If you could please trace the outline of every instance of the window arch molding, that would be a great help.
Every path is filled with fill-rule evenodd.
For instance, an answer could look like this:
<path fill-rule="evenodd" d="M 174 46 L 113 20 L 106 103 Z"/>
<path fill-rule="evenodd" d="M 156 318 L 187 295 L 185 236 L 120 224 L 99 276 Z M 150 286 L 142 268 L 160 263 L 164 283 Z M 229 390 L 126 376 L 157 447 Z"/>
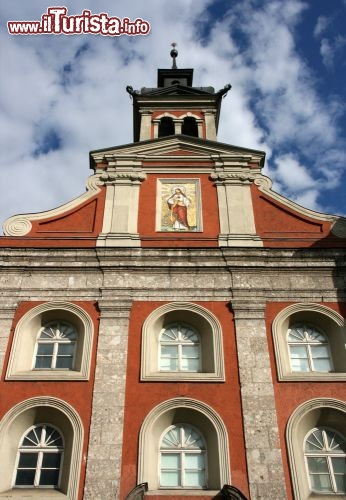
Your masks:
<path fill-rule="evenodd" d="M 183 423 L 190 424 L 201 432 L 206 442 L 208 453 L 208 491 L 212 490 L 219 491 L 224 484 L 231 484 L 230 471 L 228 434 L 225 426 L 221 418 L 211 407 L 200 401 L 182 397 L 178 397 L 163 402 L 156 406 L 146 417 L 141 428 L 139 438 L 138 475 L 138 484 L 147 480 L 149 490 L 156 490 L 159 486 L 158 470 L 159 444 L 160 438 L 165 429 L 174 424 Z"/>
<path fill-rule="evenodd" d="M 316 498 L 316 494 L 312 493 L 310 490 L 307 471 L 304 458 L 304 450 L 303 446 L 305 438 L 309 431 L 316 427 L 329 427 L 346 437 L 346 404 L 342 401 L 329 398 L 317 398 L 303 403 L 293 412 L 288 421 L 286 429 L 286 438 L 288 453 L 294 496 L 297 500 L 306 500 L 310 498 Z M 318 500 L 330 500 L 331 494 L 317 494 Z"/>
<path fill-rule="evenodd" d="M 224 381 L 224 361 L 222 331 L 221 326 L 217 318 L 209 311 L 205 308 L 196 304 L 185 302 L 176 302 L 166 304 L 156 309 L 148 316 L 143 325 L 142 330 L 141 371 L 141 380 L 163 380 L 206 381 Z M 162 330 L 166 325 L 180 322 L 192 326 L 199 333 L 201 341 L 201 370 L 197 372 L 172 372 L 159 370 L 159 356 L 160 334 Z M 204 355 L 208 352 L 208 356 Z"/>
<path fill-rule="evenodd" d="M 39 379 L 52 380 L 61 380 L 68 379 L 87 380 L 89 376 L 94 330 L 93 322 L 91 318 L 83 308 L 73 303 L 60 301 L 51 301 L 39 305 L 29 310 L 18 322 L 15 329 L 10 354 L 6 375 L 6 380 L 35 380 Z M 75 327 L 78 333 L 78 339 L 76 347 L 75 360 L 75 365 L 73 370 L 65 370 L 43 369 L 37 370 L 33 369 L 33 363 L 38 334 L 42 326 L 57 320 L 60 321 L 66 321 Z"/>
<path fill-rule="evenodd" d="M 18 490 L 13 488 L 14 475 L 17 453 L 21 438 L 27 429 L 36 424 L 44 423 L 53 425 L 61 431 L 65 441 L 64 458 L 62 468 L 60 490 L 53 490 L 57 497 L 66 498 L 70 500 L 77 500 L 84 433 L 83 425 L 79 416 L 72 406 L 57 398 L 43 396 L 31 398 L 21 402 L 9 410 L 0 422 L 0 454 L 7 457 L 0 478 L 0 499 L 5 492 L 6 498 L 18 498 Z M 34 497 L 42 495 L 42 490 L 21 488 L 21 494 L 27 493 Z"/>
<path fill-rule="evenodd" d="M 203 119 L 196 114 L 189 111 L 178 116 L 168 112 L 165 112 L 158 115 L 152 120 L 154 127 L 154 138 L 158 138 L 160 135 L 159 130 L 160 124 L 162 119 L 168 118 L 172 120 L 173 125 L 174 129 L 174 134 L 182 134 L 182 129 L 183 123 L 185 118 L 192 119 L 195 121 L 197 130 L 197 135 L 196 132 L 192 135 L 198 137 L 203 137 Z M 162 138 L 166 135 L 161 135 Z"/>
<path fill-rule="evenodd" d="M 346 352 L 345 348 L 346 338 L 346 323 L 344 318 L 337 312 L 323 305 L 311 303 L 297 303 L 289 306 L 284 309 L 277 315 L 272 324 L 272 332 L 277 370 L 279 380 L 319 380 L 324 381 L 333 380 L 346 380 L 346 374 L 345 370 L 346 360 Z M 320 372 L 316 371 L 302 372 L 294 372 L 291 370 L 287 338 L 287 332 L 290 327 L 299 323 L 306 323 L 315 327 L 324 333 L 328 341 L 333 367 L 333 371 L 329 372 Z"/>

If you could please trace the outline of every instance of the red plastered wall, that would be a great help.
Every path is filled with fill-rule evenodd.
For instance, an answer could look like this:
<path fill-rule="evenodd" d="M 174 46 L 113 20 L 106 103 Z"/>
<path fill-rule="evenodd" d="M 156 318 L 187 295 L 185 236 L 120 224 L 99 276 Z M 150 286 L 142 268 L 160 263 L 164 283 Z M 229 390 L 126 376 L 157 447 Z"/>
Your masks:
<path fill-rule="evenodd" d="M 276 405 L 280 438 L 288 496 L 287 500 L 293 500 L 292 489 L 288 461 L 287 449 L 285 435 L 287 423 L 290 417 L 297 407 L 303 403 L 312 399 L 324 397 L 344 400 L 346 395 L 345 386 L 345 382 L 317 382 L 311 381 L 303 382 L 299 381 L 295 382 L 291 382 L 278 381 L 275 359 L 275 354 L 272 335 L 272 323 L 275 317 L 284 309 L 293 303 L 290 302 L 282 302 L 278 303 L 268 303 L 266 309 L 266 316 L 267 336 L 272 372 Z M 334 310 L 345 317 L 346 315 L 346 304 L 330 303 L 321 303 L 321 304 Z"/>
<path fill-rule="evenodd" d="M 145 418 L 152 409 L 164 401 L 181 396 L 198 400 L 210 406 L 219 414 L 227 429 L 230 447 L 230 458 L 232 483 L 248 496 L 248 485 L 241 408 L 236 349 L 232 315 L 226 303 L 220 302 L 196 302 L 212 312 L 221 323 L 223 335 L 223 345 L 225 361 L 225 382 L 140 382 L 141 341 L 142 325 L 150 313 L 165 303 L 161 302 L 135 302 L 131 312 L 128 349 L 128 361 L 125 406 L 125 421 L 123 439 L 123 455 L 121 477 L 121 498 L 125 498 L 128 493 L 135 487 L 137 479 L 138 447 L 138 439 L 141 426 Z M 166 498 L 158 495 L 157 499 Z M 180 498 L 178 493 L 174 498 Z"/>
<path fill-rule="evenodd" d="M 72 406 L 78 414 L 83 424 L 84 430 L 83 456 L 86 456 L 88 448 L 88 442 L 92 405 L 92 399 L 96 358 L 96 349 L 98 333 L 98 320 L 99 314 L 97 308 L 96 302 L 72 302 L 82 308 L 89 314 L 93 321 L 94 325 L 94 334 L 92 350 L 92 354 L 89 380 L 85 381 L 47 381 L 41 380 L 17 381 L 6 381 L 5 376 L 15 329 L 18 321 L 30 310 L 43 302 L 23 302 L 19 305 L 15 314 L 5 358 L 4 367 L 0 382 L 0 419 L 12 408 L 19 403 L 30 398 L 41 396 L 48 396 L 58 398 L 64 401 Z M 81 469 L 78 500 L 82 500 L 83 496 L 86 466 L 86 461 L 82 460 Z"/>

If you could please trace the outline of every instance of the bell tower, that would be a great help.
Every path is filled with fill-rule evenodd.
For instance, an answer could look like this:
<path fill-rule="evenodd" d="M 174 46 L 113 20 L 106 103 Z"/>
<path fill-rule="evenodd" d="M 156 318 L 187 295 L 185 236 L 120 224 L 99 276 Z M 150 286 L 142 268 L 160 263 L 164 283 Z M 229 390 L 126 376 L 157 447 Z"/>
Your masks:
<path fill-rule="evenodd" d="M 178 55 L 175 42 L 170 53 L 173 61 L 171 69 L 158 69 L 157 76 L 157 88 L 143 88 L 139 91 L 134 90 L 130 85 L 126 89 L 133 99 L 134 142 L 181 134 L 216 141 L 222 97 L 231 89 L 230 83 L 217 92 L 211 87 L 193 87 L 193 68 L 179 69 L 176 62 Z"/>

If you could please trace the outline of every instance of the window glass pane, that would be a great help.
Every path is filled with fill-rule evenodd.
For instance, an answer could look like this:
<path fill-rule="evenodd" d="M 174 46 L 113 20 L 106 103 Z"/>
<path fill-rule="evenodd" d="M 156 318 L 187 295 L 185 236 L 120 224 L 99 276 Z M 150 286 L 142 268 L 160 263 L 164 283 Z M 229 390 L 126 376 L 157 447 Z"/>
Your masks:
<path fill-rule="evenodd" d="M 305 446 L 305 451 L 312 451 L 323 450 L 324 448 L 324 442 L 323 438 L 322 431 L 318 429 L 316 429 L 312 432 L 311 432 L 307 438 Z"/>
<path fill-rule="evenodd" d="M 42 469 L 41 472 L 39 484 L 41 485 L 50 486 L 54 486 L 58 484 L 59 474 L 59 470 L 53 469 Z"/>
<path fill-rule="evenodd" d="M 296 358 L 300 359 L 304 359 L 308 357 L 307 351 L 305 346 L 290 346 L 291 359 L 292 358 L 296 359 Z"/>
<path fill-rule="evenodd" d="M 35 364 L 35 368 L 51 368 L 52 362 L 52 358 L 51 356 L 47 356 L 41 357 L 43 356 L 37 356 L 36 359 Z"/>
<path fill-rule="evenodd" d="M 181 484 L 180 474 L 179 471 L 173 471 L 169 472 L 165 471 L 161 473 L 161 486 L 164 487 L 173 487 L 180 486 Z"/>
<path fill-rule="evenodd" d="M 45 468 L 59 468 L 60 466 L 61 454 L 59 453 L 45 453 L 43 454 L 42 467 Z"/>
<path fill-rule="evenodd" d="M 327 346 L 325 345 L 313 346 L 312 344 L 311 349 L 311 353 L 313 358 L 329 358 L 329 352 Z"/>
<path fill-rule="evenodd" d="M 205 484 L 205 478 L 204 471 L 192 471 L 194 472 L 187 471 L 185 474 L 185 486 L 196 487 L 203 487 Z"/>
<path fill-rule="evenodd" d="M 312 473 L 328 473 L 328 469 L 327 460 L 325 457 L 308 457 L 307 460 L 308 460 L 308 464 L 309 472 Z"/>
<path fill-rule="evenodd" d="M 58 355 L 73 355 L 74 353 L 75 343 L 69 343 L 67 344 L 63 343 L 59 343 L 58 350 Z"/>
<path fill-rule="evenodd" d="M 37 457 L 38 457 L 37 453 L 21 453 L 20 455 L 18 468 L 36 468 L 37 461 Z"/>
<path fill-rule="evenodd" d="M 161 465 L 162 469 L 178 469 L 180 464 L 180 455 L 178 454 L 167 454 L 165 453 L 161 455 Z"/>
<path fill-rule="evenodd" d="M 310 475 L 311 485 L 313 491 L 322 492 L 332 492 L 332 488 L 330 480 L 329 475 L 324 475 L 321 474 L 317 475 Z"/>
<path fill-rule="evenodd" d="M 204 469 L 204 455 L 200 453 L 199 454 L 195 454 L 187 453 L 185 456 L 185 468 L 188 469 Z"/>
<path fill-rule="evenodd" d="M 34 482 L 36 471 L 35 469 L 27 470 L 23 469 L 25 470 L 18 470 L 15 482 L 15 485 L 30 485 L 30 486 L 34 485 Z"/>
<path fill-rule="evenodd" d="M 173 357 L 177 358 L 178 356 L 178 350 L 177 346 L 172 346 L 162 345 L 161 348 L 161 355 L 164 357 Z"/>
<path fill-rule="evenodd" d="M 183 359 L 181 364 L 182 370 L 187 371 L 192 371 L 197 372 L 199 369 L 199 360 L 197 359 Z"/>
<path fill-rule="evenodd" d="M 337 492 L 340 493 L 346 493 L 346 474 L 341 474 L 343 475 L 336 475 L 335 477 Z"/>
<path fill-rule="evenodd" d="M 160 368 L 161 370 L 172 371 L 177 371 L 178 367 L 178 360 L 173 358 L 162 358 L 160 362 Z"/>
<path fill-rule="evenodd" d="M 71 369 L 73 365 L 73 357 L 69 357 L 59 356 L 56 360 L 56 368 L 66 368 Z"/>
<path fill-rule="evenodd" d="M 182 346 L 182 356 L 188 358 L 198 358 L 199 356 L 199 348 L 196 346 Z"/>
<path fill-rule="evenodd" d="M 40 355 L 51 355 L 53 354 L 53 350 L 54 344 L 52 343 L 39 343 L 37 349 L 37 354 Z"/>
<path fill-rule="evenodd" d="M 345 457 L 334 457 L 330 460 L 332 460 L 332 462 L 334 473 L 339 474 L 346 474 L 346 462 Z"/>
<path fill-rule="evenodd" d="M 36 446 L 40 442 L 43 426 L 38 426 L 40 427 L 36 427 L 30 431 L 29 432 L 25 437 L 23 441 L 23 447 L 28 446 Z"/>
<path fill-rule="evenodd" d="M 310 371 L 310 369 L 309 364 L 307 359 L 292 359 L 291 357 L 291 365 L 292 371 L 297 371 L 306 372 Z"/>
<path fill-rule="evenodd" d="M 325 372 L 329 372 L 331 369 L 330 359 L 323 359 L 319 358 L 321 359 L 314 359 L 313 364 L 315 372 L 316 371 Z"/>

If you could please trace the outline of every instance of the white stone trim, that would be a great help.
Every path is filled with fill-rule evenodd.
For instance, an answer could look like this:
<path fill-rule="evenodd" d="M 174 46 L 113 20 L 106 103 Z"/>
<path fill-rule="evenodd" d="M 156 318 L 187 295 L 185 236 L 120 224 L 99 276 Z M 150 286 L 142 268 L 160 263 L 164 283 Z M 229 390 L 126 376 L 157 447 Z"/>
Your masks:
<path fill-rule="evenodd" d="M 88 313 L 81 307 L 73 303 L 60 301 L 51 301 L 39 305 L 29 310 L 18 322 L 14 334 L 6 375 L 6 380 L 87 380 L 89 377 L 94 329 L 93 323 Z M 71 322 L 76 328 L 78 332 L 78 338 L 75 358 L 76 370 L 36 370 L 32 368 L 33 359 L 38 331 L 40 327 L 50 320 L 59 319 Z"/>
<path fill-rule="evenodd" d="M 288 421 L 286 431 L 286 438 L 294 498 L 296 500 L 305 500 L 315 498 L 322 500 L 328 500 L 335 495 L 317 495 L 310 492 L 308 482 L 307 473 L 304 461 L 303 440 L 308 430 L 316 426 L 316 422 L 321 426 L 328 417 L 333 419 L 333 427 L 345 436 L 346 434 L 346 403 L 342 401 L 329 398 L 317 398 L 303 403 L 293 412 Z M 337 494 L 335 498 L 341 498 Z"/>
<path fill-rule="evenodd" d="M 332 224 L 331 231 L 335 236 L 342 238 L 346 238 L 346 218 L 334 215 L 325 214 L 303 207 L 289 199 L 272 190 L 272 179 L 260 174 L 256 176 L 254 182 L 258 187 L 260 191 L 266 194 L 276 201 L 303 215 L 313 219 L 325 222 L 329 222 Z"/>
<path fill-rule="evenodd" d="M 141 365 L 141 380 L 146 381 L 194 381 L 198 382 L 205 381 L 218 381 L 222 382 L 225 380 L 224 367 L 223 339 L 221 325 L 215 316 L 205 308 L 196 304 L 185 302 L 171 302 L 156 309 L 148 316 L 143 325 L 142 332 Z M 162 326 L 167 322 L 181 321 L 186 323 L 197 329 L 201 337 L 202 371 L 197 373 L 193 372 L 160 372 L 158 366 L 159 337 Z M 208 357 L 204 356 L 206 351 L 208 352 Z"/>
<path fill-rule="evenodd" d="M 279 380 L 284 381 L 333 381 L 346 380 L 346 351 L 345 347 L 346 339 L 346 323 L 344 318 L 340 314 L 326 306 L 315 303 L 295 303 L 282 310 L 274 319 L 272 325 L 272 333 L 274 345 L 276 366 Z M 295 322 L 304 321 L 321 327 L 327 336 L 333 360 L 333 364 L 336 371 L 326 373 L 324 372 L 291 372 L 289 354 L 286 336 L 290 321 Z"/>
<path fill-rule="evenodd" d="M 66 443 L 64 454 L 63 470 L 61 491 L 55 491 L 54 496 L 62 499 L 77 500 L 78 496 L 80 470 L 82 455 L 84 430 L 79 416 L 73 407 L 60 399 L 49 396 L 41 396 L 28 399 L 19 403 L 8 411 L 0 423 L 0 453 L 2 457 L 6 456 L 7 460 L 3 464 L 2 472 L 0 476 L 0 498 L 36 498 L 49 498 L 53 492 L 48 492 L 44 490 L 22 489 L 12 489 L 12 481 L 16 455 L 22 430 L 34 423 L 42 423 L 34 419 L 44 420 L 44 415 L 47 409 L 49 415 L 44 422 L 56 425 L 55 421 L 58 421 Z"/>
<path fill-rule="evenodd" d="M 183 397 L 178 397 L 163 402 L 156 406 L 146 417 L 141 428 L 139 438 L 138 473 L 138 483 L 148 482 L 149 490 L 157 490 L 158 486 L 158 470 L 157 466 L 158 454 L 158 442 L 160 431 L 169 426 L 170 412 L 185 411 L 186 423 L 191 423 L 198 428 L 200 423 L 203 427 L 203 433 L 206 440 L 213 443 L 213 447 L 209 447 L 209 470 L 213 465 L 214 469 L 211 480 L 215 482 L 211 486 L 212 490 L 220 489 L 225 484 L 231 484 L 231 479 L 229 455 L 229 444 L 227 430 L 220 416 L 208 405 L 200 401 Z M 211 448 L 213 448 L 215 453 L 211 464 Z"/>

